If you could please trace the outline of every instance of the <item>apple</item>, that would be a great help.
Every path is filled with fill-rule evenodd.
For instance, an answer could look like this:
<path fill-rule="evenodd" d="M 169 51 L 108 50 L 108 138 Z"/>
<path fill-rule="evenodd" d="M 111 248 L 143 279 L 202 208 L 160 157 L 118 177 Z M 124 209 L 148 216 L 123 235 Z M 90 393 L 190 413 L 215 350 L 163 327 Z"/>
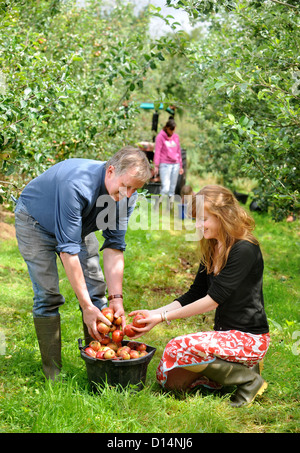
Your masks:
<path fill-rule="evenodd" d="M 125 350 L 122 350 L 119 354 L 120 357 L 124 360 L 130 360 L 130 353 Z"/>
<path fill-rule="evenodd" d="M 101 346 L 100 342 L 96 340 L 94 340 L 89 343 L 89 347 L 91 347 L 95 352 L 96 350 L 96 352 L 100 350 Z"/>
<path fill-rule="evenodd" d="M 111 342 L 107 344 L 107 347 L 115 351 L 116 353 L 118 349 L 118 346 L 115 342 Z"/>
<path fill-rule="evenodd" d="M 97 329 L 100 333 L 104 334 L 108 334 L 110 330 L 110 326 L 107 325 L 103 322 L 98 322 L 97 325 Z"/>
<path fill-rule="evenodd" d="M 120 330 L 119 329 L 115 330 L 112 334 L 112 340 L 116 343 L 121 343 L 122 339 L 123 341 L 124 336 L 123 332 Z"/>
<path fill-rule="evenodd" d="M 104 355 L 105 351 L 101 350 L 96 353 L 96 358 L 99 359 L 104 359 Z"/>
<path fill-rule="evenodd" d="M 129 336 L 127 337 L 132 337 L 136 335 L 138 333 L 132 329 L 132 324 L 129 324 L 124 327 L 124 335 Z"/>
<path fill-rule="evenodd" d="M 88 347 L 84 349 L 86 350 L 84 350 L 87 355 L 94 358 L 96 357 L 96 351 L 92 348 L 88 346 Z"/>
<path fill-rule="evenodd" d="M 107 359 L 112 359 L 114 358 L 116 354 L 115 355 L 115 351 L 113 351 L 113 350 L 109 348 L 109 349 L 104 352 L 104 358 Z"/>
<path fill-rule="evenodd" d="M 127 346 L 131 348 L 132 349 L 136 349 L 139 343 L 135 341 L 129 341 L 127 344 Z"/>
<path fill-rule="evenodd" d="M 110 332 L 114 332 L 117 328 L 117 326 L 113 324 L 110 326 Z"/>
<path fill-rule="evenodd" d="M 121 316 L 117 318 L 114 318 L 113 323 L 117 326 L 118 326 L 122 324 L 122 320 Z"/>
<path fill-rule="evenodd" d="M 114 312 L 112 308 L 106 307 L 105 308 L 101 310 L 101 312 L 111 323 L 114 319 Z"/>
<path fill-rule="evenodd" d="M 147 351 L 143 351 L 141 352 L 140 352 L 139 356 L 142 357 L 147 355 L 149 353 Z"/>
<path fill-rule="evenodd" d="M 136 327 L 146 327 L 146 324 L 144 323 L 138 323 L 137 321 L 147 318 L 142 313 L 138 313 L 138 314 L 134 316 L 132 323 L 133 326 Z"/>
<path fill-rule="evenodd" d="M 138 344 L 136 348 L 138 352 L 139 351 L 142 352 L 142 351 L 146 351 L 147 347 L 148 346 L 144 343 L 139 343 L 141 344 Z"/>
<path fill-rule="evenodd" d="M 101 351 L 105 351 L 109 349 L 111 349 L 107 346 L 102 346 L 101 349 Z"/>
<path fill-rule="evenodd" d="M 130 358 L 133 359 L 139 358 L 140 356 L 139 352 L 136 350 L 131 350 L 129 354 L 130 354 Z"/>
<path fill-rule="evenodd" d="M 109 343 L 111 340 L 109 336 L 110 335 L 104 335 L 100 341 L 101 345 L 105 345 Z"/>
<path fill-rule="evenodd" d="M 117 353 L 117 355 L 121 355 L 119 354 L 124 350 L 129 353 L 131 350 L 128 346 L 120 346 L 122 347 L 118 348 Z"/>

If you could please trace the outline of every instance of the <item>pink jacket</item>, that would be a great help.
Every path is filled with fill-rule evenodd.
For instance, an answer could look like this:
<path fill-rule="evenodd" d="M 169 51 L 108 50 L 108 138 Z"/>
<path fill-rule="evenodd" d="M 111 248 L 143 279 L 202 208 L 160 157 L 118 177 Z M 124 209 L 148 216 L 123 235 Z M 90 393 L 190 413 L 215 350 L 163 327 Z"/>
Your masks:
<path fill-rule="evenodd" d="M 161 130 L 156 138 L 155 145 L 154 161 L 155 166 L 159 166 L 160 163 L 179 163 L 182 169 L 182 160 L 180 144 L 178 135 L 174 133 L 170 138 L 165 131 Z"/>

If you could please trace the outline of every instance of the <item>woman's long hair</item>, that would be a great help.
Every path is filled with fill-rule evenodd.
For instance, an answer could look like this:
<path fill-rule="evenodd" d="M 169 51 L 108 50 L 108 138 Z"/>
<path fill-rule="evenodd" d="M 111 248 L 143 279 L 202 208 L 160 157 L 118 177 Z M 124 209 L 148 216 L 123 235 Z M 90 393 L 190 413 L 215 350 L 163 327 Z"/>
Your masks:
<path fill-rule="evenodd" d="M 203 237 L 200 241 L 200 258 L 201 262 L 206 268 L 208 273 L 213 273 L 217 274 L 223 269 L 226 264 L 231 247 L 239 240 L 243 239 L 258 245 L 257 239 L 253 236 L 252 231 L 255 226 L 254 219 L 240 206 L 238 201 L 230 190 L 220 185 L 208 185 L 201 189 L 194 198 L 192 213 L 196 218 L 196 210 L 197 196 L 202 195 L 201 199 L 204 201 L 204 206 L 208 211 L 219 219 L 220 223 L 219 239 L 221 244 L 220 250 L 216 253 L 216 248 L 218 241 L 215 239 L 206 239 Z"/>

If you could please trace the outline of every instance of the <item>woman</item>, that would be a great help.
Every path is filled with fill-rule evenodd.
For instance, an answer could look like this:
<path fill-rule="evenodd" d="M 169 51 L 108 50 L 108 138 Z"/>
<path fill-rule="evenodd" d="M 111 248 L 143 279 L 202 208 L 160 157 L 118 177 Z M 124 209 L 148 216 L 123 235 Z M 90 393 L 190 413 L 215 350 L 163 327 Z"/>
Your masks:
<path fill-rule="evenodd" d="M 172 200 L 174 196 L 178 177 L 178 174 L 183 174 L 181 151 L 179 137 L 175 132 L 176 125 L 175 121 L 171 117 L 157 136 L 155 143 L 154 163 L 155 167 L 155 176 L 159 173 L 161 182 L 161 196 L 167 195 Z"/>
<path fill-rule="evenodd" d="M 265 312 L 262 288 L 263 276 L 263 259 L 258 242 L 251 232 L 254 226 L 253 220 L 239 204 L 232 192 L 222 186 L 212 185 L 205 187 L 194 197 L 193 214 L 195 217 L 195 200 L 204 200 L 204 215 L 197 219 L 197 226 L 201 228 L 203 236 L 200 242 L 201 259 L 199 269 L 195 279 L 189 290 L 170 304 L 155 310 L 142 310 L 146 317 L 142 322 L 148 324 L 143 328 L 137 328 L 138 335 L 142 335 L 164 320 L 168 323 L 175 319 L 184 318 L 215 310 L 215 322 L 213 331 L 195 333 L 174 338 L 166 346 L 157 371 L 157 380 L 168 389 L 188 389 L 199 383 L 217 388 L 216 383 L 220 385 L 237 385 L 237 389 L 232 399 L 232 406 L 239 407 L 249 404 L 266 389 L 267 384 L 259 373 L 258 365 L 265 355 L 269 345 L 269 330 Z M 136 310 L 129 315 L 135 315 Z"/>

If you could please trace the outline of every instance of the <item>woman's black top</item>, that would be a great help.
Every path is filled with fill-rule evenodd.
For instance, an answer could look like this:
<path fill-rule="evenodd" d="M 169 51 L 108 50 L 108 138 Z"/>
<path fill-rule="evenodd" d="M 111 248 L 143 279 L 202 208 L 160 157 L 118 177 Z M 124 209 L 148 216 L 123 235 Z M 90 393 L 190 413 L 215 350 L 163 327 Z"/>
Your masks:
<path fill-rule="evenodd" d="M 195 279 L 188 292 L 177 298 L 182 306 L 189 304 L 207 295 L 208 294 L 218 305 L 215 315 L 215 319 L 214 330 L 220 331 L 231 330 L 237 330 L 254 334 L 261 334 L 270 332 L 264 308 L 264 303 L 262 287 L 263 287 L 263 271 L 264 265 L 260 247 L 245 240 L 240 240 L 234 244 L 230 251 L 227 262 L 225 266 L 218 275 L 207 274 L 205 267 L 201 264 Z"/>

